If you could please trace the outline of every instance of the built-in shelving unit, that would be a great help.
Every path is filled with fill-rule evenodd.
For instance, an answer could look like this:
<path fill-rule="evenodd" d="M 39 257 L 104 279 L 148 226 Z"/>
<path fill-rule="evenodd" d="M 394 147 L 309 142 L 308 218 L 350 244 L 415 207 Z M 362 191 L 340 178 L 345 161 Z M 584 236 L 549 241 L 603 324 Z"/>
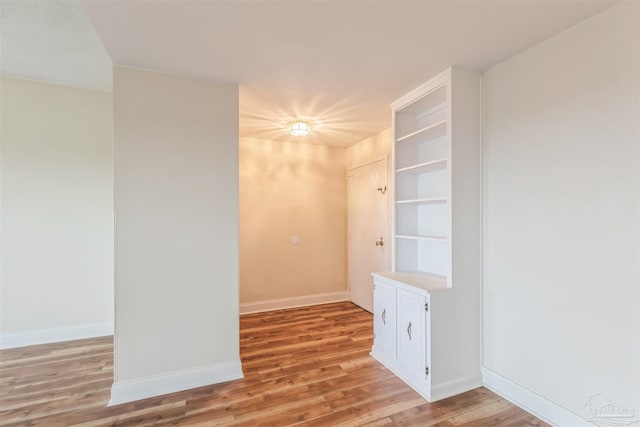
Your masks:
<path fill-rule="evenodd" d="M 371 354 L 427 399 L 434 401 L 480 386 L 480 300 L 480 74 L 474 71 L 452 68 L 440 74 L 393 103 L 393 181 L 391 189 L 394 202 L 392 251 L 393 271 L 374 273 L 374 342 Z"/>

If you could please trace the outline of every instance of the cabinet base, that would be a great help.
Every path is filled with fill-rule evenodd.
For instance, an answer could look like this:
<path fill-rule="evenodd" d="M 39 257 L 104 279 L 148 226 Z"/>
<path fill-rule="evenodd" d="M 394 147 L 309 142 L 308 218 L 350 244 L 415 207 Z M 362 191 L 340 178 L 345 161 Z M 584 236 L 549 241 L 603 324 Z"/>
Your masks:
<path fill-rule="evenodd" d="M 424 381 L 420 381 L 405 372 L 392 361 L 387 358 L 376 353 L 374 348 L 369 355 L 374 358 L 397 376 L 429 402 L 433 402 L 457 395 L 482 386 L 482 379 L 480 375 L 457 378 L 441 384 L 435 385 L 431 385 L 430 378 Z"/>
<path fill-rule="evenodd" d="M 420 381 L 416 380 L 413 376 L 409 375 L 395 363 L 382 356 L 377 354 L 376 355 L 373 349 L 370 353 L 371 356 L 392 372 L 429 402 L 433 402 L 431 395 L 430 384 L 430 380 Z"/>
<path fill-rule="evenodd" d="M 454 396 L 462 393 L 482 386 L 482 380 L 480 375 L 477 376 L 463 377 L 441 384 L 432 387 L 431 393 L 432 399 L 431 401 L 435 401 Z"/>

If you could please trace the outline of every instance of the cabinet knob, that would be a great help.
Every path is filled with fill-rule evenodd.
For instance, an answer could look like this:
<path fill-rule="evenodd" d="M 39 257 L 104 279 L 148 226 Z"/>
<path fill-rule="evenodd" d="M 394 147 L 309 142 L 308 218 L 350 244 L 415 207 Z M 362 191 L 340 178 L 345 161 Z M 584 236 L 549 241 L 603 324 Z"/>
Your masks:
<path fill-rule="evenodd" d="M 384 325 L 386 325 L 386 309 L 383 309 L 382 316 L 381 314 L 382 320 Z"/>
<path fill-rule="evenodd" d="M 407 328 L 407 331 L 410 341 L 412 338 L 411 332 L 412 324 L 410 321 Z"/>

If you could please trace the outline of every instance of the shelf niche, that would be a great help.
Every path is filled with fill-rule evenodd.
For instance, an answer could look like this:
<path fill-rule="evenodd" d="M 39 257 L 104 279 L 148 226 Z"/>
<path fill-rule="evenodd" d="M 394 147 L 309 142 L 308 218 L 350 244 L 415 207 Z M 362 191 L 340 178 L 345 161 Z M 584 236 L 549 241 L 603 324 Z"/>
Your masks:
<path fill-rule="evenodd" d="M 471 245 L 479 231 L 479 74 L 472 71 L 451 68 L 425 83 L 392 104 L 393 123 L 394 207 L 393 271 L 432 274 L 445 277 L 447 287 L 455 286 L 453 278 L 457 259 L 463 260 L 468 254 L 477 257 L 478 248 L 466 250 L 462 245 L 467 243 L 466 230 L 472 231 Z"/>

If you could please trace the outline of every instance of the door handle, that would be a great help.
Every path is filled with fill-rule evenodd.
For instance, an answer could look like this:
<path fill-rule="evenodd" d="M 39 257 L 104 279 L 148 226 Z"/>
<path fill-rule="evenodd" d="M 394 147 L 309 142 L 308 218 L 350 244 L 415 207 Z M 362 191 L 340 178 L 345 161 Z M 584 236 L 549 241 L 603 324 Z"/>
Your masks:
<path fill-rule="evenodd" d="M 379 237 L 381 238 L 375 242 L 375 245 L 378 246 L 384 246 L 384 244 L 383 237 Z"/>
<path fill-rule="evenodd" d="M 381 314 L 382 320 L 384 325 L 386 325 L 386 309 L 383 309 L 382 316 Z"/>
<path fill-rule="evenodd" d="M 410 321 L 407 328 L 407 331 L 410 341 L 412 338 L 411 332 L 412 324 Z"/>

